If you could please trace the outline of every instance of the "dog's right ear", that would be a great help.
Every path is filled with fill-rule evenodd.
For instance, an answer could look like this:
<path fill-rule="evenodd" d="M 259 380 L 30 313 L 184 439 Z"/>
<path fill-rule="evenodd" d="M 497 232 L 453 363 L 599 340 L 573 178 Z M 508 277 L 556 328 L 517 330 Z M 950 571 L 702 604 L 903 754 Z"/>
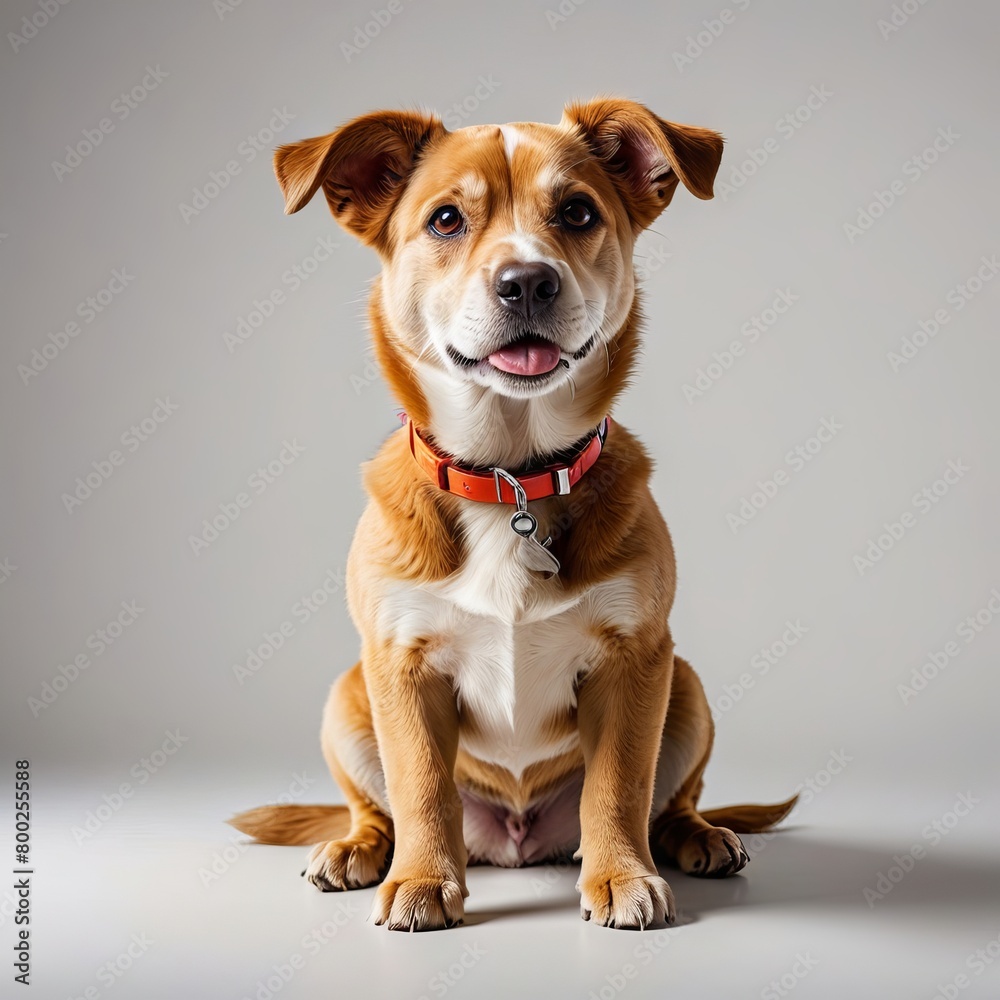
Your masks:
<path fill-rule="evenodd" d="M 285 198 L 285 214 L 295 213 L 307 204 L 322 186 L 331 211 L 340 224 L 367 245 L 382 245 L 389 214 L 425 146 L 445 133 L 444 126 L 435 115 L 412 112 L 383 111 L 361 116 L 329 134 L 277 147 L 274 156 L 274 170 Z"/>

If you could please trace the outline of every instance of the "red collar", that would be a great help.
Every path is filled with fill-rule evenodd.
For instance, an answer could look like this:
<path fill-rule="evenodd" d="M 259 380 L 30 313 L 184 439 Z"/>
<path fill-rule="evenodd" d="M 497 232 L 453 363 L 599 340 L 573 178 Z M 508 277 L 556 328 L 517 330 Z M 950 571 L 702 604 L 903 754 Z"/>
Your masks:
<path fill-rule="evenodd" d="M 410 449 L 417 463 L 442 490 L 479 502 L 517 504 L 517 498 L 511 480 L 516 479 L 502 470 L 476 471 L 453 464 L 451 457 L 440 453 L 423 438 L 411 420 L 404 418 L 407 427 Z M 610 427 L 610 417 L 605 417 L 579 452 L 567 463 L 552 463 L 516 477 L 528 501 L 537 500 L 559 495 L 568 495 L 571 489 L 595 463 L 602 452 Z"/>

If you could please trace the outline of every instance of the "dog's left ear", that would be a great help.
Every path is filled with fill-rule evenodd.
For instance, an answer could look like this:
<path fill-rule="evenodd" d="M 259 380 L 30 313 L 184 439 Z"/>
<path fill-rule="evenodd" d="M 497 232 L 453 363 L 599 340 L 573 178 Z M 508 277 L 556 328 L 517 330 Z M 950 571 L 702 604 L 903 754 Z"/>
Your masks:
<path fill-rule="evenodd" d="M 565 107 L 561 124 L 578 130 L 598 158 L 604 162 L 620 190 L 637 232 L 646 228 L 670 202 L 679 181 L 699 199 L 713 198 L 713 183 L 722 158 L 723 136 L 709 129 L 674 123 L 661 119 L 640 103 L 621 99 L 601 98 L 587 103 L 572 103 Z"/>
<path fill-rule="evenodd" d="M 386 226 L 391 210 L 416 164 L 421 150 L 445 132 L 443 124 L 435 115 L 412 112 L 383 111 L 360 116 L 330 134 L 279 146 L 274 155 L 274 170 L 285 198 L 285 213 L 292 214 L 302 209 L 322 186 L 331 211 L 340 224 L 367 245 L 382 246 L 387 238 Z"/>

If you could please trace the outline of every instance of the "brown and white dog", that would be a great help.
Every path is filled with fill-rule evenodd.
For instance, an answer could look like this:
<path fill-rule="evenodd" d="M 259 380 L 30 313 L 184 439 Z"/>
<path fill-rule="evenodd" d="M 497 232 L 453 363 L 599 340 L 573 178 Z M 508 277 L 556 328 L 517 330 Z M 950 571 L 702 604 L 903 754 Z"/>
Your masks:
<path fill-rule="evenodd" d="M 560 123 L 466 127 L 449 133 L 432 114 L 387 111 L 361 116 L 330 134 L 279 147 L 274 164 L 289 214 L 299 211 L 321 188 L 338 223 L 378 253 L 383 267 L 369 300 L 377 361 L 409 418 L 365 468 L 368 504 L 356 532 L 348 564 L 348 602 L 361 638 L 361 660 L 334 682 L 322 721 L 322 750 L 348 805 L 263 807 L 234 817 L 232 824 L 266 844 L 316 844 L 304 875 L 324 892 L 378 884 L 372 918 L 395 929 L 439 929 L 463 920 L 467 862 L 517 866 L 571 856 L 581 859 L 582 916 L 612 927 L 639 928 L 674 919 L 672 892 L 654 865 L 654 855 L 692 875 L 715 877 L 737 873 L 749 860 L 737 833 L 763 830 L 782 820 L 795 802 L 698 811 L 714 728 L 702 686 L 691 665 L 676 655 L 668 621 L 676 587 L 671 537 L 649 490 L 650 459 L 630 431 L 605 419 L 637 363 L 640 320 L 632 261 L 635 238 L 665 209 L 680 184 L 701 200 L 711 198 L 724 140 L 715 131 L 668 122 L 631 100 L 600 99 L 566 106 Z"/>

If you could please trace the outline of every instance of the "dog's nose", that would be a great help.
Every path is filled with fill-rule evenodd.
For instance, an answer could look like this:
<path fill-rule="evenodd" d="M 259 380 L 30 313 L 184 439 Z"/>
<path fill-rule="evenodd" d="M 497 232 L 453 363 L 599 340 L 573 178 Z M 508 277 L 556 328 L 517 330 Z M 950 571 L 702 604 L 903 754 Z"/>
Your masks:
<path fill-rule="evenodd" d="M 519 312 L 525 319 L 529 319 L 551 304 L 558 295 L 560 285 L 558 273 L 554 268 L 543 262 L 509 264 L 502 268 L 498 274 L 495 287 L 497 296 L 505 306 Z"/>

